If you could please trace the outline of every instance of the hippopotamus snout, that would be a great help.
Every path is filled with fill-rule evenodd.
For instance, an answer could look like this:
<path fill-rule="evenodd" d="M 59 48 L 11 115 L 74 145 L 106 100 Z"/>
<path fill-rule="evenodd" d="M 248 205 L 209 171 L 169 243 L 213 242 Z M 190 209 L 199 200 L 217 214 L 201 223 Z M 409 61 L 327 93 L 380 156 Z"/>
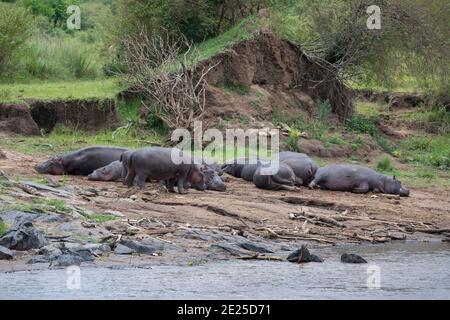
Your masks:
<path fill-rule="evenodd" d="M 56 158 L 56 157 L 45 161 L 35 166 L 35 170 L 40 174 L 45 174 L 60 175 L 64 174 L 65 168 L 64 170 L 63 160 L 60 158 Z"/>
<path fill-rule="evenodd" d="M 399 195 L 402 197 L 409 197 L 410 193 L 409 189 L 402 187 L 401 187 L 399 191 Z"/>

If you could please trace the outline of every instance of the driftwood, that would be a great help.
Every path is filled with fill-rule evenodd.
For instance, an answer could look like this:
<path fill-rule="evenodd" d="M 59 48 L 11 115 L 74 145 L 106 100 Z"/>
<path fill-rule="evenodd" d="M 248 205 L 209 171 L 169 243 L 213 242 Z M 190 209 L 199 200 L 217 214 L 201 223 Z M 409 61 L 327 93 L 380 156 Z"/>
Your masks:
<path fill-rule="evenodd" d="M 427 229 L 417 228 L 419 229 L 414 229 L 415 232 L 419 232 L 433 234 L 437 234 L 450 233 L 450 229 Z"/>
<path fill-rule="evenodd" d="M 237 259 L 242 260 L 257 260 L 274 261 L 283 261 L 285 260 L 281 258 L 276 256 L 267 256 L 255 254 L 251 256 L 237 257 Z"/>

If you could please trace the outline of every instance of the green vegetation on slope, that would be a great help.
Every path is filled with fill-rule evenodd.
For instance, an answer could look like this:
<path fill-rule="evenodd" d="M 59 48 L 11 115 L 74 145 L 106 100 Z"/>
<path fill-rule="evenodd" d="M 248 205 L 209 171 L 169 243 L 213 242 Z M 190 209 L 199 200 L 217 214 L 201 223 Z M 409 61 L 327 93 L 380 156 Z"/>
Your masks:
<path fill-rule="evenodd" d="M 0 102 L 18 102 L 27 99 L 52 100 L 61 99 L 78 99 L 97 98 L 101 99 L 106 98 L 114 98 L 121 89 L 121 88 L 115 79 L 109 78 L 110 79 L 83 81 L 42 81 L 36 82 L 32 81 L 27 83 L 14 83 L 10 84 L 6 83 L 0 83 Z"/>

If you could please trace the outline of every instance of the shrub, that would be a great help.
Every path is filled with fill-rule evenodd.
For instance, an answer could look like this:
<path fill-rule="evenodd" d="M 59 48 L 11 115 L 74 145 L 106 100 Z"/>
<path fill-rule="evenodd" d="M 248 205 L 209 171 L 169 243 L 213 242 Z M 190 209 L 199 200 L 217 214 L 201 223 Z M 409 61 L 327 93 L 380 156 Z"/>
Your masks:
<path fill-rule="evenodd" d="M 385 157 L 379 161 L 378 162 L 376 166 L 377 170 L 383 172 L 391 172 L 395 169 L 394 168 L 391 163 L 390 159 L 387 157 Z"/>
<path fill-rule="evenodd" d="M 361 133 L 365 133 L 369 134 L 373 136 L 377 133 L 377 129 L 374 123 L 371 119 L 367 118 L 362 115 L 355 115 L 347 120 L 346 122 L 346 126 L 347 130 L 354 132 Z"/>
<path fill-rule="evenodd" d="M 16 5 L 13 5 L 0 3 L 0 74 L 5 72 L 13 57 L 32 34 L 33 22 L 33 17 L 24 9 Z"/>

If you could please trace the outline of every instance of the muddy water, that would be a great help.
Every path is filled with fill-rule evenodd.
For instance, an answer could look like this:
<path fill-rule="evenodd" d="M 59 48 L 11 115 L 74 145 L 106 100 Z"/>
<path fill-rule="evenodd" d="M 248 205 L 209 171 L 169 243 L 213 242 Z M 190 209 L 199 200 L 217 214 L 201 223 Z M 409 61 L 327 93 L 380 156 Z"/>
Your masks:
<path fill-rule="evenodd" d="M 325 263 L 312 263 L 301 266 L 283 262 L 247 261 L 228 261 L 190 267 L 156 266 L 149 268 L 119 268 L 81 267 L 80 289 L 68 289 L 66 270 L 50 270 L 31 272 L 0 273 L 0 298 L 68 299 L 124 299 L 128 298 L 141 299 L 324 299 L 437 299 L 450 298 L 450 244 L 437 242 L 424 243 L 415 242 L 368 246 L 334 247 L 310 250 L 325 259 Z M 343 264 L 339 261 L 340 253 L 353 252 L 361 255 L 369 261 L 369 265 L 355 265 Z"/>

